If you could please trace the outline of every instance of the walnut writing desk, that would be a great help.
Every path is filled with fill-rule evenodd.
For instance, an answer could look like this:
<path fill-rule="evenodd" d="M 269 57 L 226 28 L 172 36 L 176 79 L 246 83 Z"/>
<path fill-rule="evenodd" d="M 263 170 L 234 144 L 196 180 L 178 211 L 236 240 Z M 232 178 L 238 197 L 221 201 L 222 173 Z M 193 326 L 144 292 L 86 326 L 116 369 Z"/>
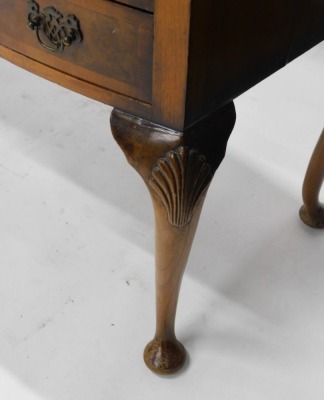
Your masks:
<path fill-rule="evenodd" d="M 132 166 L 139 172 L 152 196 L 156 221 L 156 286 L 157 320 L 155 338 L 145 347 L 144 358 L 147 366 L 157 373 L 164 374 L 176 372 L 184 363 L 186 355 L 184 347 L 176 338 L 174 330 L 175 315 L 180 286 L 206 192 L 214 174 L 225 155 L 227 141 L 234 127 L 236 117 L 233 99 L 324 39 L 324 0 L 53 0 L 0 0 L 0 56 L 38 75 L 85 95 L 115 107 L 111 117 L 111 125 L 114 136 Z M 324 212 L 317 198 L 324 174 L 324 139 L 321 138 L 308 169 L 303 192 L 305 204 L 301 211 L 302 220 L 312 226 L 323 226 Z"/>

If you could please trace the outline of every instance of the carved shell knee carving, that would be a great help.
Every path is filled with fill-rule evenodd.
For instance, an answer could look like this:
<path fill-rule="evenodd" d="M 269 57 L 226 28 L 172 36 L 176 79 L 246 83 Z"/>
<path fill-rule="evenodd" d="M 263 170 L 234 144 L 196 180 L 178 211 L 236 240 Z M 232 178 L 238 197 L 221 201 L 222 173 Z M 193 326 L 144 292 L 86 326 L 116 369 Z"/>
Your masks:
<path fill-rule="evenodd" d="M 206 162 L 206 158 L 195 150 L 190 150 L 185 146 L 181 146 L 176 149 L 168 152 L 165 157 L 159 159 L 157 166 L 153 169 L 152 174 L 149 180 L 149 184 L 154 191 L 158 196 L 166 209 L 170 224 L 177 227 L 182 227 L 190 222 L 196 205 L 201 196 L 207 189 L 211 181 L 213 176 L 210 165 Z"/>

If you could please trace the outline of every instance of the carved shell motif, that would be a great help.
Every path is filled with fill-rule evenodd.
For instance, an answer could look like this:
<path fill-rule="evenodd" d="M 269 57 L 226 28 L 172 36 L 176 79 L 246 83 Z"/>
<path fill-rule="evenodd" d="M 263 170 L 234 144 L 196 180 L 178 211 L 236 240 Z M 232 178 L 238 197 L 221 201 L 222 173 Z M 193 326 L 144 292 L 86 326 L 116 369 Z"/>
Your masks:
<path fill-rule="evenodd" d="M 212 178 L 211 168 L 204 156 L 199 154 L 196 150 L 189 150 L 189 147 L 180 146 L 175 150 L 168 152 L 164 158 L 159 159 L 157 167 L 153 169 L 152 174 L 149 180 L 149 184 L 161 200 L 167 211 L 169 221 L 173 226 L 181 227 L 189 223 L 192 217 L 195 206 L 201 196 L 209 186 Z"/>

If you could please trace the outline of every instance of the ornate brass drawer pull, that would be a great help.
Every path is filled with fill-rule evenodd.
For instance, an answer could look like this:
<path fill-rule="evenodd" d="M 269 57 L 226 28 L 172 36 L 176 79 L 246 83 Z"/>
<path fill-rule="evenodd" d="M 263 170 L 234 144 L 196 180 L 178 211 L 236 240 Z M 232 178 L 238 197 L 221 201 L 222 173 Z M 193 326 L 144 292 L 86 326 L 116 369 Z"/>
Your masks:
<path fill-rule="evenodd" d="M 62 14 L 53 7 L 46 7 L 40 12 L 38 4 L 32 0 L 28 0 L 27 7 L 28 5 L 28 20 L 27 27 L 35 31 L 39 43 L 47 50 L 57 53 L 61 53 L 67 45 L 68 46 L 74 43 L 80 43 L 82 40 L 82 35 L 79 26 L 79 21 L 72 13 L 64 18 Z"/>

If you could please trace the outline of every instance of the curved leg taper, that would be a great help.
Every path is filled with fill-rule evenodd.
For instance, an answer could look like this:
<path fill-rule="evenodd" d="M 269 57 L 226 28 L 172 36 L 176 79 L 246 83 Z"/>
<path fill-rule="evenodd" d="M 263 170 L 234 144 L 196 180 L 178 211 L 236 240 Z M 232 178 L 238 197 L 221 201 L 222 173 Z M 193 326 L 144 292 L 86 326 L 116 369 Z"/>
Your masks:
<path fill-rule="evenodd" d="M 183 132 L 176 132 L 117 110 L 112 111 L 111 124 L 113 135 L 125 154 L 129 163 L 139 172 L 147 186 L 152 198 L 155 214 L 156 238 L 156 330 L 154 338 L 145 348 L 144 359 L 147 366 L 154 372 L 160 374 L 170 374 L 179 370 L 185 364 L 186 352 L 184 347 L 177 339 L 175 333 L 175 318 L 179 292 L 182 278 L 188 258 L 206 193 L 214 173 L 225 155 L 227 141 L 235 123 L 235 111 L 234 104 L 230 103 L 207 119 L 189 128 Z"/>
<path fill-rule="evenodd" d="M 324 177 L 324 129 L 314 150 L 306 174 L 303 186 L 303 198 L 304 204 L 300 210 L 300 216 L 303 222 L 307 225 L 314 228 L 324 228 L 324 205 L 320 203 L 319 196 Z"/>

